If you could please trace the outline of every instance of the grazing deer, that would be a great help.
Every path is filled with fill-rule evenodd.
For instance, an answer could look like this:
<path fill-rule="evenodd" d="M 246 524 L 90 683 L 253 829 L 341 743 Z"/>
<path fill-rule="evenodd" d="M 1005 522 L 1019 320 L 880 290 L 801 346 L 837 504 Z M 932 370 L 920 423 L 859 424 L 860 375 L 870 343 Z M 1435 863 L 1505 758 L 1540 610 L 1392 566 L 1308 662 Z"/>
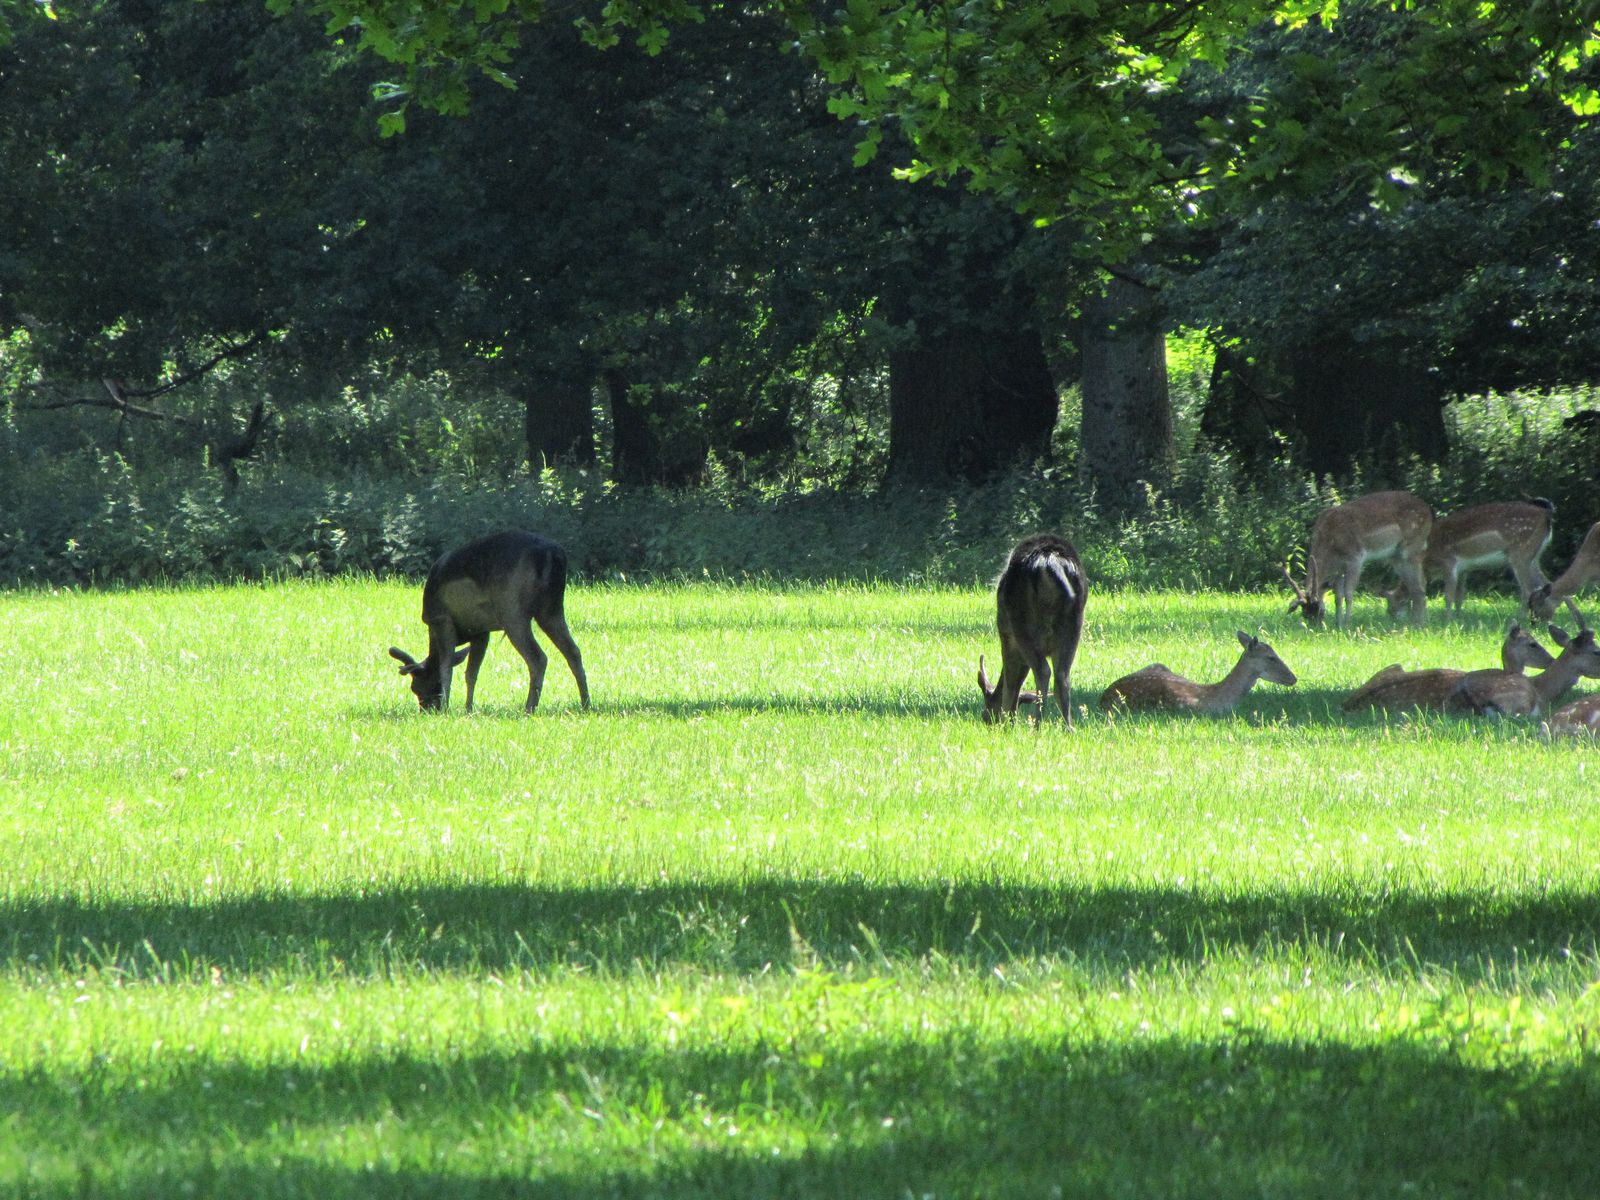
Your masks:
<path fill-rule="evenodd" d="M 1071 726 L 1070 673 L 1082 630 L 1088 583 L 1074 547 L 1063 538 L 1047 533 L 1022 540 L 1012 551 L 996 582 L 997 629 L 1001 644 L 1001 674 L 992 686 L 981 654 L 978 677 L 984 700 L 984 720 L 991 723 L 1014 715 L 1020 701 L 1028 697 L 1021 687 L 1030 670 L 1034 676 L 1042 718 L 1051 687 L 1053 662 L 1055 697 L 1066 725 Z"/>
<path fill-rule="evenodd" d="M 396 646 L 389 648 L 424 711 L 448 708 L 452 668 L 466 658 L 466 710 L 471 712 L 476 679 L 492 632 L 502 629 L 528 666 L 530 683 L 524 711 L 535 712 L 542 688 L 548 658 L 531 634 L 534 621 L 564 657 L 577 682 L 582 708 L 589 708 L 589 695 L 581 655 L 563 616 L 568 556 L 559 544 L 537 534 L 512 531 L 487 536 L 443 555 L 433 566 L 424 585 L 422 617 L 429 631 L 429 655 L 420 662 Z M 467 651 L 456 649 L 465 642 Z"/>
<path fill-rule="evenodd" d="M 1565 603 L 1582 626 L 1586 623 L 1573 600 L 1577 593 L 1600 577 L 1600 522 L 1596 522 L 1589 530 L 1570 564 L 1556 579 L 1535 589 L 1527 598 L 1530 613 L 1540 620 L 1550 620 L 1561 604 Z"/>
<path fill-rule="evenodd" d="M 1409 671 L 1395 663 L 1379 671 L 1341 703 L 1345 711 L 1373 708 L 1396 710 L 1412 708 L 1442 709 L 1446 699 L 1468 672 L 1460 669 L 1435 668 Z M 1520 623 L 1512 621 L 1501 647 L 1502 666 L 1505 671 L 1519 675 L 1525 670 L 1548 667 L 1556 660 Z"/>
<path fill-rule="evenodd" d="M 1533 715 L 1557 705 L 1581 677 L 1600 678 L 1600 649 L 1592 630 L 1585 627 L 1571 637 L 1558 627 L 1550 626 L 1551 636 L 1562 649 L 1552 664 L 1540 673 L 1531 677 L 1500 670 L 1473 671 L 1462 678 L 1447 697 L 1444 706 L 1445 712 L 1476 715 L 1514 716 Z"/>
<path fill-rule="evenodd" d="M 1600 694 L 1589 694 L 1564 706 L 1552 714 L 1548 723 L 1549 733 L 1559 735 L 1579 735 L 1600 736 Z"/>
<path fill-rule="evenodd" d="M 1322 511 L 1313 524 L 1304 588 L 1297 583 L 1284 565 L 1283 573 L 1296 597 L 1288 612 L 1300 608 L 1309 626 L 1321 626 L 1325 616 L 1324 591 L 1334 591 L 1337 624 L 1342 628 L 1348 624 L 1351 602 L 1366 561 L 1390 560 L 1410 598 L 1410 614 L 1413 625 L 1426 622 L 1426 599 L 1421 564 L 1433 518 L 1425 502 L 1402 490 L 1369 494 Z"/>
<path fill-rule="evenodd" d="M 1231 711 L 1259 679 L 1288 686 L 1296 685 L 1297 677 L 1268 643 L 1241 631 L 1236 635 L 1243 649 L 1240 659 L 1224 679 L 1214 684 L 1200 684 L 1175 673 L 1161 663 L 1153 664 L 1116 680 L 1099 697 L 1101 709 L 1125 708 L 1132 711 L 1165 709 L 1196 712 L 1208 715 L 1222 715 Z"/>
<path fill-rule="evenodd" d="M 1435 520 L 1429 534 L 1423 561 L 1424 579 L 1442 577 L 1446 615 L 1461 610 L 1465 589 L 1465 574 L 1469 569 L 1494 565 L 1510 566 L 1523 601 L 1546 582 L 1538 561 L 1551 540 L 1554 505 L 1545 498 L 1528 501 L 1495 502 L 1462 509 Z M 1407 599 L 1404 587 L 1396 587 L 1388 596 L 1390 616 L 1398 616 Z"/>

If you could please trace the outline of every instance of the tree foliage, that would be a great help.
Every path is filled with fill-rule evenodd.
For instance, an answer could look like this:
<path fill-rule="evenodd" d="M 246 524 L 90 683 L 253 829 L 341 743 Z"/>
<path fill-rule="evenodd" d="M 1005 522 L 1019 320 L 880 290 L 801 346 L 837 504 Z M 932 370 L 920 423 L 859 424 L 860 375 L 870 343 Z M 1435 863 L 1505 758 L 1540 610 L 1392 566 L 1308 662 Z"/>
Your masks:
<path fill-rule="evenodd" d="M 1584 123 L 1600 112 L 1600 92 L 1590 64 L 1600 47 L 1600 0 L 1436 0 L 1420 6 L 1393 0 L 1388 7 L 1413 14 L 1401 52 L 1347 80 L 1308 57 L 1287 93 L 1261 95 L 1249 111 L 1178 130 L 1163 127 L 1158 102 L 1198 69 L 1221 71 L 1238 63 L 1263 25 L 1291 29 L 1338 20 L 1339 0 L 1153 0 L 1113 4 L 1084 0 L 1021 4 L 984 0 L 930 4 L 917 0 L 851 0 L 834 10 L 803 0 L 772 0 L 798 42 L 842 91 L 831 102 L 837 115 L 866 124 L 857 161 L 873 156 L 891 128 L 912 153 L 901 169 L 910 178 L 960 176 L 1040 220 L 1071 219 L 1099 244 L 1098 258 L 1116 260 L 1162 223 L 1196 208 L 1215 189 L 1291 176 L 1306 189 L 1361 183 L 1382 202 L 1395 202 L 1397 184 L 1443 147 L 1467 160 L 1485 183 L 1546 179 L 1551 143 L 1539 121 L 1542 97 L 1556 97 Z M 400 66 L 404 78 L 386 92 L 402 105 L 414 97 L 446 111 L 460 111 L 468 101 L 467 75 L 477 70 L 512 85 L 509 67 L 529 27 L 549 17 L 543 0 L 489 0 L 439 5 L 410 0 L 270 0 L 277 12 L 305 6 L 325 18 L 329 29 Z M 579 18 L 593 41 L 612 44 L 627 30 L 650 53 L 662 49 L 670 29 L 741 10 L 712 0 L 612 0 Z M 1312 123 L 1283 111 L 1323 93 Z M 388 114 L 387 128 L 404 125 L 403 107 Z"/>

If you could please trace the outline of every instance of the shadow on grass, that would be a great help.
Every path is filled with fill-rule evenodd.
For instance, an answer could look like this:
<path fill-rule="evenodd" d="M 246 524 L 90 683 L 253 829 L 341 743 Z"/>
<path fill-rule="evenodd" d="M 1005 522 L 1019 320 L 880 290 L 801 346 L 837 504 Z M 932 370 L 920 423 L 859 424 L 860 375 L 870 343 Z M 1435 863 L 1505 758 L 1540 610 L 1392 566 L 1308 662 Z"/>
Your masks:
<path fill-rule="evenodd" d="M 608 718 L 649 717 L 684 720 L 715 714 L 795 716 L 846 716 L 854 714 L 875 718 L 913 718 L 926 721 L 981 722 L 981 702 L 975 681 L 970 698 L 942 701 L 900 698 L 890 692 L 843 694 L 808 697 L 786 695 L 664 699 L 644 697 L 594 701 L 591 714 Z M 1292 689 L 1257 688 L 1230 714 L 1214 717 L 1178 712 L 1105 713 L 1098 708 L 1098 698 L 1109 678 L 1089 686 L 1073 686 L 1074 722 L 1086 727 L 1110 721 L 1149 724 L 1191 721 L 1237 721 L 1311 727 L 1397 725 L 1407 720 L 1402 714 L 1365 710 L 1347 714 L 1340 706 L 1353 688 L 1298 686 Z M 422 713 L 414 706 L 363 705 L 345 710 L 348 720 L 393 723 L 459 718 L 487 721 L 534 720 L 552 716 L 582 715 L 576 701 L 545 701 L 530 719 L 517 701 L 479 701 L 470 715 L 457 710 L 444 714 Z M 1537 729 L 1537 722 L 1518 720 L 1494 723 L 1427 713 L 1430 724 L 1465 733 L 1475 729 Z M 1053 698 L 1045 729 L 1061 726 Z"/>
<path fill-rule="evenodd" d="M 170 1061 L 157 1080 L 112 1079 L 99 1065 L 26 1079 L 0 1077 L 1 1142 L 21 1142 L 35 1180 L 12 1194 L 46 1200 L 188 1196 L 548 1198 L 763 1196 L 814 1197 L 1274 1196 L 1288 1198 L 1412 1195 L 1590 1197 L 1600 1193 L 1600 1157 L 1592 1152 L 1600 1105 L 1593 1069 L 1511 1063 L 1488 1071 L 1467 1066 L 1436 1042 L 1393 1040 L 1378 1046 L 1308 1045 L 1245 1034 L 1204 1042 L 1169 1039 L 972 1040 L 968 1035 L 827 1042 L 827 1054 L 812 1054 L 802 1020 L 795 1038 L 752 1047 L 666 1047 L 661 1041 L 545 1044 L 532 1029 L 525 1049 L 487 1055 L 389 1056 L 308 1067 Z M 316 1156 L 335 1130 L 347 1130 L 349 1167 Z"/>
<path fill-rule="evenodd" d="M 1363 968 L 1409 974 L 1444 968 L 1466 983 L 1494 979 L 1509 967 L 1563 969 L 1574 954 L 1593 959 L 1600 944 L 1600 895 L 1593 891 L 1513 894 L 1492 890 L 1433 894 L 1401 889 L 1256 892 L 1236 895 L 1158 887 L 1045 887 L 967 882 L 922 886 L 764 879 L 747 882 L 560 888 L 509 884 L 382 888 L 350 895 L 263 897 L 203 904 L 146 904 L 60 899 L 0 904 L 0 969 L 102 967 L 138 976 L 202 977 L 213 965 L 231 976 L 258 974 L 388 973 L 397 970 L 561 970 L 575 964 L 610 972 L 681 965 L 715 971 L 752 972 L 814 956 L 825 964 L 939 959 L 981 970 L 1024 958 L 1055 959 L 1113 980 L 1134 969 L 1198 964 L 1230 952 L 1293 954 L 1297 948 L 1345 956 Z"/>

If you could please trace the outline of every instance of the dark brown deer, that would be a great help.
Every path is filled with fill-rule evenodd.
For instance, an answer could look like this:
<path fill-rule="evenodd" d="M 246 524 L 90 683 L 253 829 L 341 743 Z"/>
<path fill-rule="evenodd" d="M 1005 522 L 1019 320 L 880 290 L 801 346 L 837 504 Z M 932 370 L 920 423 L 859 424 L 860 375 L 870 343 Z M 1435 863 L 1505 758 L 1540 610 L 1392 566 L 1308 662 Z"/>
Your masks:
<path fill-rule="evenodd" d="M 1052 662 L 1054 666 L 1054 693 L 1064 721 L 1071 726 L 1070 672 L 1081 635 L 1088 584 L 1074 547 L 1057 535 L 1043 534 L 1024 539 L 1012 551 L 996 583 L 997 628 L 1001 643 L 1001 677 L 991 686 L 981 654 L 978 677 L 984 700 L 984 718 L 988 723 L 1012 717 L 1024 695 L 1021 685 L 1031 670 L 1034 676 L 1042 718 L 1052 687 Z"/>
<path fill-rule="evenodd" d="M 550 539 L 528 532 L 508 531 L 482 538 L 445 554 L 433 565 L 423 588 L 422 618 L 429 631 L 429 655 L 420 662 L 396 646 L 390 648 L 424 711 L 448 708 L 452 668 L 466 659 L 466 711 L 472 710 L 475 683 L 492 632 L 502 629 L 528 666 L 530 684 L 524 711 L 532 714 L 538 705 L 548 658 L 531 633 L 535 621 L 565 659 L 576 680 L 583 709 L 591 703 L 581 655 L 563 616 L 568 557 L 562 547 Z"/>

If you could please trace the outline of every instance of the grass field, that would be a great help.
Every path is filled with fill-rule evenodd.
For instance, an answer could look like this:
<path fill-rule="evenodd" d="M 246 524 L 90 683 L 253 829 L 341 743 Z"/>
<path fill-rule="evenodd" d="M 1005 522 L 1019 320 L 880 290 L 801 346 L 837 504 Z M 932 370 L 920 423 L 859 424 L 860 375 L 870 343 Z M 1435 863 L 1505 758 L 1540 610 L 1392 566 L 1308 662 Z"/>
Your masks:
<path fill-rule="evenodd" d="M 1283 1197 L 1600 1196 L 1600 835 L 1594 745 L 1545 742 L 1533 724 L 1345 717 L 1339 698 L 1383 664 L 1490 666 L 1510 601 L 1475 600 L 1461 623 L 1396 632 L 1367 597 L 1352 633 L 1308 632 L 1271 596 L 1093 594 L 1077 671 L 1078 728 L 986 727 L 977 719 L 976 656 L 997 654 L 991 600 L 978 590 L 574 587 L 567 603 L 596 702 L 586 715 L 558 658 L 536 717 L 523 717 L 521 661 L 496 638 L 472 715 L 421 716 L 384 648 L 423 649 L 415 586 L 351 582 L 116 594 L 3 594 L 7 672 L 0 710 L 0 1194 L 37 1197 L 302 1196 Z M 1236 657 L 1235 628 L 1264 633 L 1301 677 L 1299 688 L 1257 687 L 1232 719 L 1104 718 L 1092 700 L 1115 676 L 1156 659 L 1200 678 L 1219 678 Z"/>

